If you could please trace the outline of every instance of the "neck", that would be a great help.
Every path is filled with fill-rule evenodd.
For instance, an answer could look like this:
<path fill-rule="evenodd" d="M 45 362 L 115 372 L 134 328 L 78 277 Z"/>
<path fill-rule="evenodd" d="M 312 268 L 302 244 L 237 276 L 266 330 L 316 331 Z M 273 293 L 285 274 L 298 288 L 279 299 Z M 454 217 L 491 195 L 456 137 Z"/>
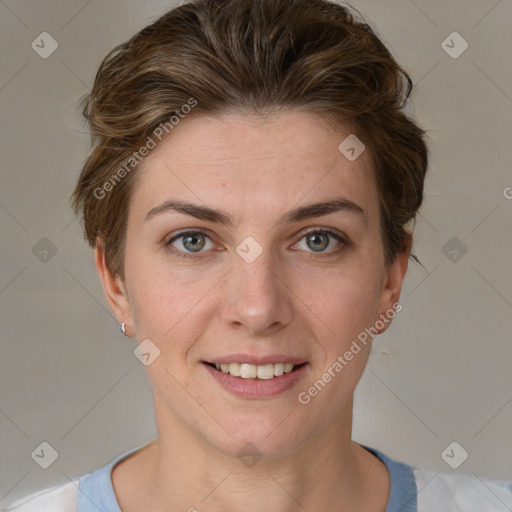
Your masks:
<path fill-rule="evenodd" d="M 170 415 L 164 414 L 156 406 L 159 438 L 145 448 L 144 458 L 139 461 L 136 479 L 132 488 L 145 495 L 144 503 L 154 510 L 220 511 L 248 509 L 255 512 L 284 512 L 302 510 L 336 510 L 341 512 L 357 510 L 384 510 L 389 490 L 387 471 L 382 463 L 371 454 L 351 440 L 352 416 L 352 400 L 346 410 L 325 429 L 292 453 L 278 457 L 244 460 L 219 450 Z M 123 510 L 132 510 L 128 507 L 121 503 Z"/>

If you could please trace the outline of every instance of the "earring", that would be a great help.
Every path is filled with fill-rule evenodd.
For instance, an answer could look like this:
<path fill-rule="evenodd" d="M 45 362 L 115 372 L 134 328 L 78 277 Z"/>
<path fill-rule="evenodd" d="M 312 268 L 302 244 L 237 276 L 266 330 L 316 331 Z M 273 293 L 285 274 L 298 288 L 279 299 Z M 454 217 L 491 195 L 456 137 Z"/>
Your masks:
<path fill-rule="evenodd" d="M 126 331 L 126 326 L 124 322 L 123 322 L 120 327 L 121 333 L 125 336 L 127 336 Z"/>

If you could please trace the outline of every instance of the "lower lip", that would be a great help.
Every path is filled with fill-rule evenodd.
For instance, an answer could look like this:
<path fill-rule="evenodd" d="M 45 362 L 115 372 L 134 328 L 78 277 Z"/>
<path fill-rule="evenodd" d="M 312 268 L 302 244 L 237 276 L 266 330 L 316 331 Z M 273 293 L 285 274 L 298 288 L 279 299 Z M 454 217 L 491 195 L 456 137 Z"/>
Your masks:
<path fill-rule="evenodd" d="M 228 373 L 224 373 L 216 369 L 205 363 L 203 365 L 213 378 L 218 382 L 228 391 L 240 397 L 247 398 L 268 398 L 276 396 L 291 388 L 295 384 L 304 376 L 308 364 L 304 364 L 296 370 L 271 379 L 244 379 L 240 377 L 235 377 Z"/>

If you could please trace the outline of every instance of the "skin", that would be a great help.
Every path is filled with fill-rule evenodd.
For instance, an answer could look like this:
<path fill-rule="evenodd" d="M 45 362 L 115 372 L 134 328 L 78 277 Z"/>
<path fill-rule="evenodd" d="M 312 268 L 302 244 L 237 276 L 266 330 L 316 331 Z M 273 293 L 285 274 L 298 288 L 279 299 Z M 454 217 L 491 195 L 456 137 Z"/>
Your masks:
<path fill-rule="evenodd" d="M 315 114 L 287 111 L 266 119 L 237 115 L 187 117 L 142 163 L 128 211 L 124 280 L 108 271 L 100 246 L 96 250 L 96 264 L 109 304 L 120 322 L 126 322 L 128 333 L 140 342 L 148 337 L 160 350 L 160 356 L 146 368 L 153 387 L 158 438 L 114 467 L 112 475 L 114 489 L 123 512 L 134 510 L 240 510 L 285 512 L 294 510 L 385 511 L 389 493 L 389 476 L 382 462 L 351 440 L 353 393 L 369 358 L 370 342 L 305 406 L 297 400 L 298 393 L 306 390 L 347 350 L 360 332 L 371 326 L 398 301 L 408 262 L 408 254 L 399 254 L 390 268 L 385 268 L 377 193 L 368 150 L 351 163 L 337 148 L 349 133 Z M 262 399 L 240 398 L 223 389 L 206 370 L 202 361 L 213 361 L 232 353 L 296 355 L 309 363 L 300 382 L 278 396 Z M 234 223 L 231 227 L 173 212 L 162 213 L 145 222 L 146 212 L 170 198 L 206 205 L 233 215 Z M 282 225 L 276 222 L 288 211 L 300 206 L 336 198 L 347 198 L 363 208 L 365 216 L 343 211 Z M 196 259 L 179 258 L 176 253 L 192 253 L 182 238 L 166 246 L 174 234 L 199 227 L 209 232 Z M 262 254 L 250 265 L 236 253 L 237 246 L 249 235 L 261 245 Z M 305 230 L 330 228 L 350 242 L 347 246 L 324 234 L 318 253 Z M 250 469 L 240 462 L 237 452 L 250 441 L 263 455 Z"/>

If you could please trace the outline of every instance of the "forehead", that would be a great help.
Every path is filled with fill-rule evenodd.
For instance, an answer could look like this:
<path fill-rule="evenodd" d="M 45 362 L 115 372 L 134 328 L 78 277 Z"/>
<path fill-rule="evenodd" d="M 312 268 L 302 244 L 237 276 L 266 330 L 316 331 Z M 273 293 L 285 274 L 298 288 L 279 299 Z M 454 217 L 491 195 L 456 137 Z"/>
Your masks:
<path fill-rule="evenodd" d="M 278 214 L 298 204 L 308 204 L 341 195 L 361 206 L 369 216 L 378 215 L 378 200 L 369 152 L 365 150 L 356 160 L 350 161 L 338 147 L 352 133 L 329 122 L 319 115 L 301 112 L 287 112 L 267 118 L 254 116 L 226 114 L 216 116 L 196 115 L 184 119 L 143 161 L 137 172 L 137 181 L 132 198 L 133 209 L 146 211 L 170 197 L 192 200 L 236 212 L 254 207 Z"/>

